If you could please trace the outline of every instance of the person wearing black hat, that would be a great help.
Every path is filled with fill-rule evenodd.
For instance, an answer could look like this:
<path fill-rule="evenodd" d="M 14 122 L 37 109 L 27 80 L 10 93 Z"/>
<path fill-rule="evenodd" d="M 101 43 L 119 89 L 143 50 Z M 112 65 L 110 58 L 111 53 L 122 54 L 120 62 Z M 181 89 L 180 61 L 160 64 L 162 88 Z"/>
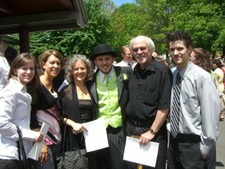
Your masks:
<path fill-rule="evenodd" d="M 96 161 L 98 169 L 124 169 L 125 167 L 123 159 L 123 154 L 125 143 L 125 132 L 124 127 L 126 122 L 125 117 L 125 107 L 128 101 L 128 82 L 131 69 L 127 67 L 114 67 L 113 63 L 117 54 L 108 44 L 99 44 L 94 48 L 94 52 L 92 56 L 97 68 L 94 79 L 93 83 L 90 90 L 92 95 L 94 99 L 94 103 L 96 108 L 97 118 L 101 118 L 105 120 L 105 124 L 107 132 L 109 147 L 98 151 L 96 153 L 97 160 Z"/>

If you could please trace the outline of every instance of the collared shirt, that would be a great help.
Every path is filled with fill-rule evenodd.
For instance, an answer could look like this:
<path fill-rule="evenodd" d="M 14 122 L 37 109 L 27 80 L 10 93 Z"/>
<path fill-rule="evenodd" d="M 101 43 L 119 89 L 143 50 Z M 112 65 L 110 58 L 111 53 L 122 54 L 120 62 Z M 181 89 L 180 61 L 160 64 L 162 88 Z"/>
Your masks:
<path fill-rule="evenodd" d="M 203 154 L 208 154 L 210 148 L 214 146 L 218 136 L 218 126 L 220 110 L 219 99 L 218 93 L 216 89 L 215 85 L 210 74 L 201 68 L 191 62 L 183 69 L 179 71 L 182 79 L 181 84 L 181 97 L 180 95 L 181 112 L 179 120 L 179 134 L 190 134 L 199 135 L 201 138 L 201 142 L 200 149 Z M 175 70 L 173 73 L 173 85 L 176 81 L 176 76 L 179 70 Z M 173 98 L 173 89 L 171 97 Z M 172 103 L 173 99 L 171 99 L 171 107 Z M 171 110 L 171 116 L 173 115 Z"/>
<path fill-rule="evenodd" d="M 10 67 L 6 59 L 0 51 L 0 90 L 4 87 L 8 80 L 6 79 L 8 79 L 8 75 Z"/>
<path fill-rule="evenodd" d="M 104 84 L 106 84 L 106 76 L 108 76 L 108 80 L 111 81 L 114 73 L 115 71 L 114 67 L 112 67 L 111 71 L 106 75 L 100 71 L 98 71 L 98 75 L 103 83 Z"/>
<path fill-rule="evenodd" d="M 114 128 L 116 128 L 122 126 L 122 115 L 121 108 L 119 104 L 118 95 L 118 86 L 116 77 L 116 73 L 114 67 L 112 67 L 111 71 L 107 74 L 106 75 L 104 74 L 100 71 L 98 73 L 97 83 L 98 103 L 99 107 L 97 108 L 99 109 L 98 114 L 98 118 L 103 118 L 105 121 L 105 125 L 106 127 L 110 126 Z M 107 80 L 111 83 L 107 85 L 106 83 Z M 104 85 L 103 84 L 104 87 L 102 89 L 102 85 L 98 83 L 103 83 Z"/>
<path fill-rule="evenodd" d="M 132 66 L 131 62 L 129 66 L 129 63 L 124 60 L 121 61 L 119 63 L 115 64 L 115 66 L 119 66 L 124 67 L 122 66 L 127 67 L 131 67 Z"/>
<path fill-rule="evenodd" d="M 155 116 L 158 110 L 166 109 L 170 107 L 170 98 L 172 83 L 172 74 L 169 68 L 162 63 L 155 60 L 152 60 L 146 70 L 140 70 L 140 64 L 137 64 L 134 70 L 129 79 L 129 89 L 130 93 L 129 100 L 126 110 L 129 117 L 129 119 L 137 121 L 151 121 Z"/>
<path fill-rule="evenodd" d="M 30 130 L 30 118 L 31 102 L 32 98 L 31 98 L 30 94 L 28 94 L 25 87 L 15 79 L 10 78 L 9 82 L 0 92 L 0 159 L 18 159 L 17 143 L 18 137 L 16 125 L 18 125 L 21 129 L 24 144 L 26 153 L 28 153 L 31 148 L 37 132 Z"/>

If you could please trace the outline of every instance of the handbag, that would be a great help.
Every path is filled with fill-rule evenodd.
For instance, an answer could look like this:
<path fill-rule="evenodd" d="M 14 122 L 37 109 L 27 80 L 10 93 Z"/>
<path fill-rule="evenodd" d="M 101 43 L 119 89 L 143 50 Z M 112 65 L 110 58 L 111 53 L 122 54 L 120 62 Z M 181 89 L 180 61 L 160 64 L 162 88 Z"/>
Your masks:
<path fill-rule="evenodd" d="M 30 166 L 27 158 L 26 155 L 23 142 L 22 137 L 21 131 L 19 127 L 17 125 L 16 128 L 17 126 L 17 131 L 19 138 L 19 140 L 17 142 L 18 153 L 19 161 L 19 169 L 31 169 L 31 167 Z M 22 158 L 23 156 L 23 160 Z"/>
<path fill-rule="evenodd" d="M 36 114 L 38 119 L 39 124 L 42 125 L 42 123 L 47 123 L 49 126 L 49 130 L 46 136 L 46 138 L 45 140 L 47 145 L 58 144 L 61 142 L 61 138 L 60 123 L 60 115 L 58 110 L 56 106 L 52 106 L 54 107 L 44 110 L 37 110 Z"/>
<path fill-rule="evenodd" d="M 74 140 L 77 146 L 77 148 L 75 148 L 69 151 L 65 151 L 65 142 L 66 128 L 66 124 L 64 127 L 63 141 L 64 139 L 63 146 L 63 151 L 60 157 L 57 158 L 58 163 L 57 165 L 57 169 L 88 169 L 88 158 L 85 156 L 86 152 L 85 150 L 78 148 L 78 144 L 76 139 L 74 137 Z"/>
<path fill-rule="evenodd" d="M 74 149 L 70 151 L 63 152 L 62 156 L 58 159 L 59 161 L 57 165 L 57 169 L 88 169 L 88 158 L 84 156 L 85 152 L 85 150 L 78 149 Z"/>

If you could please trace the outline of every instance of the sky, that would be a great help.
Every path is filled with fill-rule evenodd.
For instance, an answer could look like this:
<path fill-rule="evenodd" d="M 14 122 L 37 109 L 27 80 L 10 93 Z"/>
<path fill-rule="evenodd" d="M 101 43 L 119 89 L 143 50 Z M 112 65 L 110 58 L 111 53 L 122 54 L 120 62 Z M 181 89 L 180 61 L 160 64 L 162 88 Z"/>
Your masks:
<path fill-rule="evenodd" d="M 112 0 L 116 5 L 118 7 L 124 3 L 134 3 L 136 1 L 134 0 Z"/>

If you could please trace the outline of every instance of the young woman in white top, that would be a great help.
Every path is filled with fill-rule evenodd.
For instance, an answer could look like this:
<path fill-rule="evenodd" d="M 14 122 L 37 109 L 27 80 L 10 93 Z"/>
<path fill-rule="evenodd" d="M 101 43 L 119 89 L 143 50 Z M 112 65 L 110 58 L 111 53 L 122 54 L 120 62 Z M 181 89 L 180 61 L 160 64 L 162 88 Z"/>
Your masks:
<path fill-rule="evenodd" d="M 27 154 L 29 152 L 34 141 L 38 142 L 42 141 L 43 137 L 39 132 L 34 131 L 30 130 L 30 114 L 32 98 L 30 93 L 34 93 L 34 91 L 38 83 L 37 66 L 34 58 L 28 53 L 22 53 L 16 57 L 11 66 L 9 74 L 9 80 L 7 84 L 0 92 L 0 165 L 0 169 L 11 169 L 19 168 L 17 143 L 18 139 L 17 127 L 18 125 L 21 130 L 25 150 Z"/>
<path fill-rule="evenodd" d="M 220 99 L 221 112 L 220 115 L 220 121 L 223 121 L 224 119 L 225 107 L 225 103 L 224 86 L 224 82 L 223 84 L 224 78 L 224 73 L 222 69 L 222 64 L 221 60 L 217 59 L 213 59 L 212 64 L 214 69 L 214 73 L 215 81 L 218 93 L 219 93 Z"/>

